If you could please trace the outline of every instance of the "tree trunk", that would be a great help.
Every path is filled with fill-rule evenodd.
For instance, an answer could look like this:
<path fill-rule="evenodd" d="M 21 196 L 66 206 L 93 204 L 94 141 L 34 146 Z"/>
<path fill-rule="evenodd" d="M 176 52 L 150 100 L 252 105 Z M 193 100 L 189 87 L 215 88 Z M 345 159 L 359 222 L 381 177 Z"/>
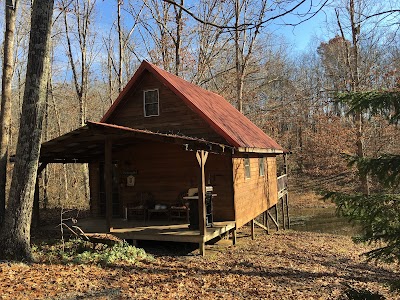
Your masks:
<path fill-rule="evenodd" d="M 118 92 L 120 93 L 122 90 L 122 71 L 124 54 L 123 51 L 124 51 L 123 42 L 123 35 L 121 23 L 121 8 L 122 2 L 123 1 L 119 0 L 117 2 L 117 21 L 119 49 L 119 56 L 118 75 Z"/>
<path fill-rule="evenodd" d="M 13 67 L 14 59 L 13 55 L 14 47 L 14 38 L 16 11 L 18 3 L 18 0 L 5 0 L 5 15 L 6 13 L 5 22 L 6 24 L 4 40 L 4 54 L 3 63 L 2 86 L 1 104 L 0 113 L 0 228 L 3 223 L 5 211 L 6 197 L 7 168 L 8 154 L 8 148 L 10 136 L 11 114 L 11 105 L 12 91 L 11 87 L 13 72 Z"/>
<path fill-rule="evenodd" d="M 235 57 L 236 79 L 236 92 L 237 104 L 237 108 L 242 114 L 243 110 L 242 92 L 243 90 L 243 83 L 241 80 L 241 74 L 243 74 L 243 71 L 241 67 L 242 63 L 242 59 L 240 47 L 239 42 L 240 44 L 240 34 L 239 30 L 240 16 L 240 7 L 239 0 L 236 0 L 235 3 L 235 40 L 234 38 L 235 44 Z"/>
<path fill-rule="evenodd" d="M 358 92 L 360 84 L 359 75 L 359 70 L 358 55 L 359 57 L 358 48 L 358 37 L 360 33 L 360 29 L 359 25 L 355 22 L 355 7 L 354 0 L 350 0 L 349 5 L 350 18 L 351 24 L 352 36 L 352 40 L 353 48 L 352 46 L 353 66 L 353 73 L 352 92 Z M 362 112 L 356 112 L 355 118 L 356 132 L 356 146 L 357 148 L 356 153 L 359 158 L 364 158 L 364 154 L 363 131 L 363 119 Z M 369 190 L 368 175 L 360 173 L 360 188 L 362 193 L 369 196 Z"/>
<path fill-rule="evenodd" d="M 73 57 L 72 45 L 69 32 L 69 27 L 67 15 L 68 10 L 68 6 L 66 2 L 63 2 L 64 8 L 64 23 L 68 49 L 67 55 L 68 55 L 71 66 L 76 93 L 79 103 L 80 112 L 79 117 L 80 126 L 84 126 L 86 121 L 87 113 L 88 76 L 89 69 L 89 65 L 87 61 L 87 47 L 89 35 L 89 27 L 91 19 L 93 15 L 93 9 L 96 1 L 83 1 L 83 5 L 82 9 L 78 0 L 74 4 L 73 10 L 76 17 L 76 23 L 78 34 L 79 47 L 81 60 L 80 60 L 81 75 L 78 77 L 77 69 Z M 89 199 L 90 195 L 88 165 L 83 163 L 82 167 L 84 195 L 85 199 Z"/>
<path fill-rule="evenodd" d="M 52 18 L 54 1 L 44 0 L 34 0 L 32 8 L 30 38 L 25 88 L 16 153 L 16 158 L 11 185 L 8 208 L 5 215 L 4 225 L 0 233 L 0 259 L 31 260 L 30 233 L 33 203 L 40 151 L 42 124 L 49 65 L 50 61 L 49 54 Z"/>
<path fill-rule="evenodd" d="M 347 10 L 348 8 L 351 29 L 352 41 L 352 47 L 350 48 L 346 41 L 342 26 L 340 20 L 339 12 L 336 10 L 336 16 L 339 29 L 344 42 L 346 53 L 346 64 L 348 71 L 348 75 L 350 82 L 351 93 L 358 92 L 360 88 L 359 71 L 359 51 L 358 38 L 360 34 L 360 23 L 355 20 L 356 13 L 354 0 L 349 0 Z M 362 111 L 356 111 L 354 117 L 354 121 L 356 129 L 356 155 L 360 158 L 364 158 L 363 127 L 363 120 Z M 369 189 L 368 176 L 359 172 L 360 191 L 365 195 L 369 195 Z"/>
<path fill-rule="evenodd" d="M 174 7 L 175 11 L 176 32 L 176 38 L 174 39 L 175 47 L 175 75 L 179 76 L 180 67 L 181 61 L 180 57 L 181 47 L 181 39 L 183 23 L 182 20 L 182 8 L 177 8 L 176 6 Z M 183 7 L 184 3 L 184 0 L 180 0 L 180 6 Z"/>

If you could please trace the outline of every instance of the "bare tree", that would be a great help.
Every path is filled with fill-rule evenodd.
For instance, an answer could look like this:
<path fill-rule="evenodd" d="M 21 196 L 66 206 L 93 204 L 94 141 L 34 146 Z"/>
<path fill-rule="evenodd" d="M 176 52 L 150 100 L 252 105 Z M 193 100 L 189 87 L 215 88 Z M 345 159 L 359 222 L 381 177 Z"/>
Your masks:
<path fill-rule="evenodd" d="M 14 36 L 16 17 L 16 12 L 18 4 L 18 0 L 5 0 L 5 22 L 4 53 L 3 62 L 2 85 L 0 116 L 0 228 L 2 224 L 4 217 L 6 201 L 7 164 L 8 158 L 8 152 L 10 136 L 11 117 L 12 81 L 14 67 Z"/>
<path fill-rule="evenodd" d="M 90 43 L 93 43 L 93 36 L 90 35 L 90 26 L 93 18 L 96 0 L 88 1 L 75 0 L 70 2 L 72 7 L 71 11 L 69 8 L 69 3 L 62 1 L 65 32 L 67 47 L 67 54 L 72 71 L 76 95 L 79 103 L 80 112 L 79 115 L 79 125 L 82 126 L 85 124 L 87 117 L 87 104 L 89 72 L 91 62 L 90 58 L 88 58 Z M 72 46 L 72 40 L 70 32 L 70 24 L 67 16 L 70 11 L 72 12 L 75 20 L 75 26 L 77 34 L 78 46 L 79 51 L 77 60 L 74 60 L 75 53 Z M 85 198 L 89 200 L 89 181 L 88 168 L 86 164 L 83 165 Z M 80 75 L 78 72 L 78 64 L 80 69 Z"/>
<path fill-rule="evenodd" d="M 348 0 L 346 10 L 348 14 L 351 33 L 351 43 L 344 43 L 346 54 L 346 59 L 345 61 L 348 69 L 349 79 L 349 92 L 358 92 L 360 88 L 359 61 L 359 39 L 361 28 L 361 12 L 356 10 L 356 5 L 354 0 Z M 361 111 L 355 112 L 354 120 L 356 128 L 356 153 L 359 158 L 363 158 L 365 156 L 364 149 L 363 122 L 363 116 Z M 369 186 L 367 174 L 360 174 L 360 184 L 362 192 L 367 195 L 369 194 Z M 345 40 L 345 36 L 342 24 L 340 18 L 339 10 L 336 10 L 337 23 L 343 40 Z M 356 0 L 359 7 L 363 0 Z"/>
<path fill-rule="evenodd" d="M 243 112 L 243 87 L 247 69 L 253 50 L 254 45 L 260 32 L 261 26 L 267 7 L 267 0 L 262 0 L 259 7 L 247 0 L 235 0 L 234 18 L 235 22 L 234 36 L 235 52 L 236 82 L 236 91 L 237 109 L 241 112 Z M 250 30 L 246 30 L 246 27 L 241 26 L 242 22 L 244 24 L 256 24 L 255 27 Z"/>
<path fill-rule="evenodd" d="M 0 256 L 4 259 L 32 260 L 30 242 L 30 231 L 34 193 L 37 176 L 38 165 L 42 132 L 42 123 L 44 111 L 44 105 L 46 94 L 47 78 L 50 59 L 49 54 L 52 18 L 54 2 L 47 0 L 34 0 L 32 8 L 30 41 L 24 97 L 16 154 L 15 163 L 11 185 L 8 208 L 5 215 L 4 223 L 0 233 Z"/>

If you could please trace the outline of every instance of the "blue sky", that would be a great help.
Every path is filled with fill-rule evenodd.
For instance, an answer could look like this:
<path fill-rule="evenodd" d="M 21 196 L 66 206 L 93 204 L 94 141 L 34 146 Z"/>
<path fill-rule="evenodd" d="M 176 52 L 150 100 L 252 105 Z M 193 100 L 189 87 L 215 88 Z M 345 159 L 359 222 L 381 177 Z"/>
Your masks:
<path fill-rule="evenodd" d="M 325 23 L 326 15 L 321 11 L 311 19 L 294 27 L 282 24 L 285 22 L 288 23 L 298 23 L 298 17 L 291 15 L 285 16 L 285 20 L 277 20 L 274 25 L 269 25 L 268 29 L 277 35 L 282 35 L 293 46 L 294 50 L 301 51 L 306 50 L 310 42 L 313 38 L 315 36 L 322 39 L 324 31 L 326 33 L 326 27 Z M 105 0 L 103 1 L 98 1 L 98 19 L 103 25 L 103 30 L 109 30 L 113 22 L 116 18 L 116 0 Z M 307 10 L 309 7 L 309 3 L 305 3 L 303 6 L 303 10 Z M 323 39 L 327 41 L 327 38 Z"/>

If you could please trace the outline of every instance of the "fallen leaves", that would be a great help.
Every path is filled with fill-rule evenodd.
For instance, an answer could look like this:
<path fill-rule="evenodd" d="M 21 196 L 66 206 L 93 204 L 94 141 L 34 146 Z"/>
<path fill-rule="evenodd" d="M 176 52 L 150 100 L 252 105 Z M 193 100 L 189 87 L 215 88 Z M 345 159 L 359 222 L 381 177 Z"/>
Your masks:
<path fill-rule="evenodd" d="M 221 248 L 217 245 L 207 246 L 208 256 L 180 256 L 158 255 L 153 261 L 131 266 L 126 265 L 110 267 L 103 267 L 95 265 L 31 264 L 9 263 L 0 263 L 0 299 L 84 299 L 88 298 L 103 299 L 264 299 L 270 298 L 281 299 L 334 299 L 342 295 L 347 283 L 354 287 L 381 293 L 389 299 L 400 299 L 399 295 L 390 291 L 386 284 L 399 277 L 399 270 L 394 266 L 368 264 L 358 255 L 366 250 L 363 246 L 353 244 L 350 238 L 325 234 L 303 233 L 288 231 L 282 233 L 267 235 L 260 233 L 254 242 L 243 234 L 237 246 Z"/>

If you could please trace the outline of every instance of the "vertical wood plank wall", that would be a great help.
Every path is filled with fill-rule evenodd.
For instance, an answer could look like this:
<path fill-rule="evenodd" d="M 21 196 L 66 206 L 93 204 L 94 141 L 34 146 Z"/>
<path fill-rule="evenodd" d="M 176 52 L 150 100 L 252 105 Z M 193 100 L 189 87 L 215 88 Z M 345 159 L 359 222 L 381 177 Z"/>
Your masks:
<path fill-rule="evenodd" d="M 196 159 L 195 152 L 185 151 L 181 146 L 170 144 L 150 142 L 139 143 L 120 151 L 113 152 L 113 159 L 118 163 L 119 189 L 119 195 L 122 208 L 129 203 L 134 203 L 138 201 L 134 196 L 139 192 L 151 192 L 157 204 L 175 204 L 179 193 L 186 191 L 190 188 L 198 186 L 199 167 Z M 227 155 L 218 155 L 210 153 L 205 168 L 206 180 L 206 184 L 214 186 L 214 192 L 218 195 L 215 199 L 214 204 L 214 221 L 230 221 L 234 220 L 234 215 L 232 187 L 231 156 Z M 98 164 L 91 164 L 89 169 L 90 173 L 91 201 L 91 210 L 95 216 L 99 214 L 99 178 Z M 135 175 L 135 184 L 132 188 L 126 185 L 126 177 L 134 171 L 138 173 Z M 123 216 L 122 210 L 120 215 Z"/>
<path fill-rule="evenodd" d="M 99 199 L 100 183 L 99 178 L 100 180 L 99 163 L 97 162 L 95 163 L 90 163 L 89 166 L 89 175 L 90 197 L 90 210 L 92 215 L 95 216 L 100 216 Z"/>
<path fill-rule="evenodd" d="M 259 157 L 249 157 L 251 174 L 250 178 L 245 178 L 244 161 L 244 157 L 237 157 L 232 159 L 233 168 L 235 212 L 236 218 L 236 223 L 237 229 L 256 217 L 277 203 L 277 191 L 276 156 L 270 156 L 265 158 L 265 176 L 259 176 Z"/>
<path fill-rule="evenodd" d="M 155 76 L 146 71 L 138 85 L 131 90 L 125 97 L 111 116 L 107 122 L 118 125 L 141 129 L 145 129 L 156 132 L 182 134 L 184 135 L 202 138 L 211 141 L 226 143 L 226 141 L 215 132 L 198 114 L 193 112 L 186 104 L 167 87 L 157 80 Z M 143 90 L 152 90 L 159 89 L 159 116 L 144 117 L 143 98 Z"/>

